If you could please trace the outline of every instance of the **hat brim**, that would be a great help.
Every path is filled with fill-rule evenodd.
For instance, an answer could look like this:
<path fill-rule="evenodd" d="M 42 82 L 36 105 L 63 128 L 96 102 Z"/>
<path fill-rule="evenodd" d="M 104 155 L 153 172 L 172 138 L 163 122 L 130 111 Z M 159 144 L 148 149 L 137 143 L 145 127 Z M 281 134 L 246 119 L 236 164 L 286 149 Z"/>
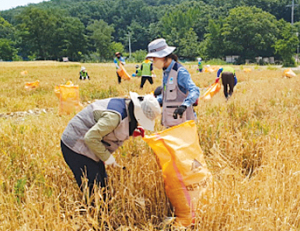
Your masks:
<path fill-rule="evenodd" d="M 160 51 L 156 52 L 148 53 L 146 57 L 147 58 L 154 58 L 152 57 L 162 58 L 167 56 L 173 52 L 176 48 L 177 47 L 173 47 L 169 46 L 168 47 Z"/>
<path fill-rule="evenodd" d="M 138 98 L 139 95 L 138 94 L 134 92 L 130 92 L 130 97 L 134 105 L 134 115 L 138 122 L 144 129 L 152 131 L 154 130 L 155 122 L 155 120 L 151 120 L 145 116 L 141 107 L 141 102 Z"/>

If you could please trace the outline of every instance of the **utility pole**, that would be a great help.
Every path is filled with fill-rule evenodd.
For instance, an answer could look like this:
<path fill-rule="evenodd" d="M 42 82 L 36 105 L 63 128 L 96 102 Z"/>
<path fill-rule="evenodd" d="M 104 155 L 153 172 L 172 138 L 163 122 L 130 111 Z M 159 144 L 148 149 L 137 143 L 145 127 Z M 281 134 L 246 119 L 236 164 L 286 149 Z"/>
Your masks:
<path fill-rule="evenodd" d="M 292 0 L 292 4 L 291 5 L 287 5 L 286 7 L 290 7 L 291 9 L 291 24 L 293 27 L 294 23 L 294 11 L 296 6 L 298 6 L 298 5 L 297 3 L 296 5 L 294 0 Z M 299 44 L 297 44 L 297 52 L 296 61 L 298 65 L 299 59 Z M 299 35 L 299 34 L 297 31 L 296 34 L 297 38 Z"/>
<path fill-rule="evenodd" d="M 130 41 L 131 37 L 130 39 L 131 35 L 129 31 L 129 59 L 131 59 L 131 39 Z"/>
<path fill-rule="evenodd" d="M 295 24 L 294 23 L 294 10 L 297 5 L 298 7 L 298 4 L 295 4 L 294 0 L 292 0 L 292 4 L 291 5 L 287 5 L 286 7 L 290 7 L 291 9 L 291 25 Z"/>
<path fill-rule="evenodd" d="M 296 63 L 298 66 L 299 58 L 299 44 L 297 44 L 297 54 L 296 58 L 297 57 Z M 298 37 L 299 35 L 299 34 L 297 31 L 296 34 L 297 38 L 300 38 Z"/>
<path fill-rule="evenodd" d="M 128 32 L 126 35 L 128 36 L 129 48 L 129 59 L 131 59 L 131 32 Z"/>

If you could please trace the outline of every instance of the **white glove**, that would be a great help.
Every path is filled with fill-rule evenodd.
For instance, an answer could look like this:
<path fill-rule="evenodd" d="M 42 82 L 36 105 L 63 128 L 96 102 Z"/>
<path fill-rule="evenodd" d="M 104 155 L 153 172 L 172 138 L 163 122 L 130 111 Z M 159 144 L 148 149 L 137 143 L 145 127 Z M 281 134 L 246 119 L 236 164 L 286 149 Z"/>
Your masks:
<path fill-rule="evenodd" d="M 114 157 L 115 156 L 111 155 L 110 156 L 105 162 L 104 161 L 105 165 L 110 165 L 114 167 L 116 166 L 116 162 Z"/>

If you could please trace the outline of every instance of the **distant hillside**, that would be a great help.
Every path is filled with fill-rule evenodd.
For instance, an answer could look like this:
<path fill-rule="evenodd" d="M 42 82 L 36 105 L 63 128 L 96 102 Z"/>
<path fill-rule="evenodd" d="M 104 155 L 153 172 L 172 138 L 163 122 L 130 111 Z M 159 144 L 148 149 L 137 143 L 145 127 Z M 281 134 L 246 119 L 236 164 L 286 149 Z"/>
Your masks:
<path fill-rule="evenodd" d="M 74 60 L 111 60 L 114 50 L 129 52 L 129 37 L 132 52 L 137 52 L 136 57 L 142 58 L 149 42 L 158 37 L 163 37 L 172 45 L 177 47 L 176 52 L 181 58 L 193 60 L 199 56 L 206 58 L 223 58 L 227 55 L 235 55 L 240 56 L 239 62 L 243 62 L 247 59 L 252 61 L 257 56 L 279 56 L 287 51 L 275 52 L 275 42 L 283 39 L 282 44 L 295 35 L 296 30 L 300 31 L 300 8 L 296 5 L 294 17 L 295 25 L 293 29 L 287 29 L 291 20 L 291 8 L 286 6 L 292 1 L 286 0 L 205 0 L 199 1 L 185 0 L 52 0 L 0 12 L 0 23 L 3 18 L 3 33 L 0 33 L 0 39 L 7 39 L 0 42 L 0 58 L 1 60 L 1 49 L 9 52 L 2 57 L 18 57 L 24 59 L 59 59 L 63 56 L 67 56 Z M 292 38 L 289 47 L 297 46 L 298 38 Z M 285 49 L 278 41 L 277 49 Z M 289 55 L 295 52 L 290 50 Z"/>

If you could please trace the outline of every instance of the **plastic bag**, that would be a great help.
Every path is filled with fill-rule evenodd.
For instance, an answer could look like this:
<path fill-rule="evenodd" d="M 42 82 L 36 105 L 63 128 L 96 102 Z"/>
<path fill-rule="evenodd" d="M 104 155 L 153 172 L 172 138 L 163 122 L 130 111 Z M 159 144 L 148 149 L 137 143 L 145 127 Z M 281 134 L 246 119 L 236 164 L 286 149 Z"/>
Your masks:
<path fill-rule="evenodd" d="M 206 73 L 213 73 L 214 71 L 214 69 L 210 66 L 206 67 L 204 69 L 205 74 Z"/>
<path fill-rule="evenodd" d="M 57 96 L 58 99 L 60 99 L 60 86 L 55 86 L 55 87 L 54 91 L 56 96 Z M 71 81 L 67 81 L 65 85 L 73 86 L 74 85 Z"/>
<path fill-rule="evenodd" d="M 207 66 L 204 68 L 204 72 L 206 73 L 210 73 L 217 72 L 218 71 L 220 67 L 218 66 Z"/>
<path fill-rule="evenodd" d="M 284 70 L 283 75 L 281 76 L 291 78 L 293 77 L 296 77 L 296 74 L 292 71 L 293 70 L 289 68 L 289 69 Z"/>
<path fill-rule="evenodd" d="M 242 70 L 246 73 L 249 73 L 253 70 L 250 68 L 245 68 Z"/>
<path fill-rule="evenodd" d="M 171 203 L 175 209 L 176 219 L 176 223 L 180 224 L 186 227 L 192 225 L 194 222 L 196 210 L 199 201 L 202 205 L 206 203 L 205 196 L 204 194 L 212 181 L 212 176 L 207 168 L 203 153 L 200 146 L 195 122 L 190 120 L 161 132 L 147 136 L 144 139 L 153 150 L 157 157 L 162 170 L 165 186 L 166 193 Z"/>
<path fill-rule="evenodd" d="M 59 86 L 60 96 L 59 111 L 59 115 L 65 114 L 69 114 L 79 112 L 83 107 L 81 103 L 80 104 L 79 91 L 79 86 L 77 85 L 61 85 Z"/>
<path fill-rule="evenodd" d="M 119 69 L 117 71 L 118 75 L 123 79 L 126 80 L 130 80 L 131 78 L 129 74 L 127 72 L 121 62 L 119 65 Z"/>
<path fill-rule="evenodd" d="M 26 82 L 25 85 L 25 89 L 28 90 L 32 90 L 36 89 L 39 85 L 39 80 L 38 80 L 34 82 Z"/>
<path fill-rule="evenodd" d="M 28 71 L 26 70 L 19 73 L 23 76 L 24 76 L 28 75 Z"/>
<path fill-rule="evenodd" d="M 219 92 L 221 88 L 221 84 L 219 83 L 215 83 L 211 85 L 204 94 L 204 95 L 199 98 L 206 100 L 210 100 L 213 96 Z"/>

